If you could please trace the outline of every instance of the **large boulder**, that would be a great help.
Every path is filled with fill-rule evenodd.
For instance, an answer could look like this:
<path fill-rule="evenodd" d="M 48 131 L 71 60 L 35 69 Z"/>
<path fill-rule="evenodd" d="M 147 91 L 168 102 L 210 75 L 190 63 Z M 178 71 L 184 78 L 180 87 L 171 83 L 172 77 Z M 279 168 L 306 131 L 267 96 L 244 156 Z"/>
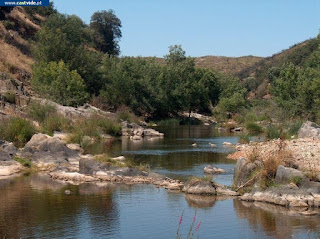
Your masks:
<path fill-rule="evenodd" d="M 5 162 L 10 161 L 12 161 L 13 160 L 11 155 L 8 153 L 4 151 L 0 151 L 0 161 L 4 162 L 5 160 Z"/>
<path fill-rule="evenodd" d="M 36 148 L 40 146 L 40 144 L 42 144 L 44 140 L 48 139 L 50 136 L 43 134 L 39 133 L 34 135 L 33 135 L 29 142 L 25 145 L 24 150 L 25 152 L 25 150 L 29 150 L 29 148 Z"/>
<path fill-rule="evenodd" d="M 243 158 L 239 158 L 236 164 L 234 171 L 234 186 L 237 187 L 241 186 L 242 185 L 247 182 L 249 178 L 255 170 L 262 167 L 262 162 L 258 160 L 252 163 L 247 160 L 248 159 Z"/>
<path fill-rule="evenodd" d="M 0 141 L 0 152 L 1 150 L 3 151 L 9 154 L 9 155 L 13 157 L 14 156 L 15 156 L 18 151 L 18 149 L 12 144 L 14 143 L 10 143 L 5 141 Z"/>
<path fill-rule="evenodd" d="M 49 136 L 44 134 L 35 134 L 25 146 L 22 151 L 21 156 L 29 159 L 38 166 L 54 165 L 58 166 L 64 164 L 70 164 L 71 160 L 74 165 L 74 161 L 79 161 L 80 157 L 79 154 L 80 154 L 78 150 L 67 147 L 66 143 L 58 138 Z"/>
<path fill-rule="evenodd" d="M 281 165 L 279 165 L 277 170 L 275 180 L 278 183 L 290 183 L 290 181 L 294 180 L 298 180 L 302 181 L 302 180 L 306 179 L 306 176 L 300 171 L 296 169 L 285 167 Z"/>
<path fill-rule="evenodd" d="M 107 171 L 110 169 L 110 165 L 106 163 L 100 162 L 91 158 L 81 158 L 79 162 L 79 172 L 83 174 L 91 175 L 95 175 L 97 172 L 102 171 Z"/>
<path fill-rule="evenodd" d="M 299 138 L 306 138 L 311 137 L 320 138 L 320 126 L 313 122 L 308 121 L 304 123 L 299 130 L 298 135 Z"/>
<path fill-rule="evenodd" d="M 212 183 L 213 182 L 205 181 L 196 181 L 190 183 L 183 188 L 183 191 L 188 194 L 209 195 L 216 195 L 216 190 Z"/>

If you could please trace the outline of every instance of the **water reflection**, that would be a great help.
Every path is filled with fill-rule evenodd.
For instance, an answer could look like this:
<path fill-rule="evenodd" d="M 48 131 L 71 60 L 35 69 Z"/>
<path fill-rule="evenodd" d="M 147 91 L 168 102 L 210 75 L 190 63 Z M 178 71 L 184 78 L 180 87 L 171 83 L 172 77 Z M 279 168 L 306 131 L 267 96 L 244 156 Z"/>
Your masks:
<path fill-rule="evenodd" d="M 0 196 L 0 238 L 20 238 L 26 235 L 30 238 L 81 238 L 76 236 L 78 232 L 83 236 L 91 231 L 82 232 L 87 228 L 92 228 L 99 226 L 106 228 L 100 236 L 104 236 L 106 231 L 113 231 L 117 229 L 119 217 L 118 204 L 113 198 L 113 187 L 106 186 L 100 187 L 96 185 L 91 187 L 87 185 L 75 186 L 60 184 L 40 175 L 36 175 L 29 177 L 22 177 L 8 181 L 1 181 Z M 65 189 L 71 189 L 72 195 L 64 195 Z M 99 235 L 99 231 L 94 234 Z"/>
<path fill-rule="evenodd" d="M 319 216 L 303 216 L 298 212 L 305 211 L 305 208 L 297 209 L 289 209 L 284 207 L 263 203 L 256 202 L 256 203 L 249 202 L 245 202 L 235 199 L 234 202 L 234 208 L 236 212 L 239 219 L 246 219 L 252 228 L 263 231 L 269 237 L 282 239 L 283 238 L 320 238 L 320 233 Z"/>

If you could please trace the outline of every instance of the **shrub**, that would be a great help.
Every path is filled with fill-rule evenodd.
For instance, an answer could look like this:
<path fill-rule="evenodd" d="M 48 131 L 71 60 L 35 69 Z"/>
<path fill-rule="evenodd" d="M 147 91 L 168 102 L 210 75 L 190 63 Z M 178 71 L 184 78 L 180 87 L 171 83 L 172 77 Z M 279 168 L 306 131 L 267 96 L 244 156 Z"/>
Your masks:
<path fill-rule="evenodd" d="M 292 136 L 297 135 L 300 128 L 301 128 L 303 121 L 299 120 L 297 121 L 296 121 L 289 123 L 288 130 L 289 135 Z"/>
<path fill-rule="evenodd" d="M 54 131 L 61 131 L 68 132 L 71 130 L 72 126 L 71 127 L 72 123 L 71 120 L 64 117 L 58 114 L 54 114 L 49 117 L 47 117 L 43 123 L 43 131 L 48 134 L 50 135 L 53 134 Z"/>
<path fill-rule="evenodd" d="M 261 134 L 263 132 L 263 128 L 259 125 L 256 123 L 252 122 L 248 122 L 245 124 L 245 128 L 249 131 L 250 134 L 255 135 Z"/>
<path fill-rule="evenodd" d="M 250 141 L 250 136 L 251 135 L 247 134 L 244 133 L 240 135 L 239 138 L 239 143 L 246 144 L 244 143 L 249 143 Z"/>
<path fill-rule="evenodd" d="M 279 139 L 277 138 L 285 139 L 289 138 L 288 134 L 283 128 L 283 126 L 268 125 L 266 128 L 266 135 L 268 139 Z"/>
<path fill-rule="evenodd" d="M 10 91 L 9 91 L 5 93 L 4 96 L 4 100 L 9 103 L 14 104 L 15 104 L 15 93 Z"/>
<path fill-rule="evenodd" d="M 42 123 L 51 115 L 55 114 L 56 113 L 56 109 L 54 105 L 48 104 L 33 103 L 28 106 L 27 115 L 30 117 L 34 120 L 39 122 Z"/>
<path fill-rule="evenodd" d="M 138 117 L 132 113 L 129 109 L 130 108 L 124 107 L 120 107 L 117 111 L 116 113 L 117 115 L 118 120 L 126 121 L 130 123 L 139 123 L 140 121 L 139 117 Z"/>
<path fill-rule="evenodd" d="M 9 20 L 6 20 L 2 21 L 2 22 L 4 26 L 7 30 L 14 30 L 15 28 L 15 22 Z"/>
<path fill-rule="evenodd" d="M 296 177 L 292 177 L 290 181 L 298 186 L 300 186 L 302 182 L 303 178 L 300 176 L 294 176 Z"/>
<path fill-rule="evenodd" d="M 28 121 L 24 119 L 20 118 L 12 118 L 2 123 L 0 127 L 0 138 L 2 138 L 8 141 L 12 142 L 17 146 L 22 146 L 31 139 L 31 138 L 35 133 L 35 129 L 33 125 Z"/>
<path fill-rule="evenodd" d="M 22 166 L 30 168 L 31 167 L 31 163 L 30 160 L 24 158 L 16 157 L 15 156 L 14 160 L 20 163 Z"/>
<path fill-rule="evenodd" d="M 157 122 L 157 125 L 160 126 L 178 126 L 180 124 L 180 120 L 175 118 L 171 118 L 169 119 L 165 119 Z"/>
<path fill-rule="evenodd" d="M 266 135 L 268 139 L 276 139 L 280 138 L 281 132 L 279 128 L 277 126 L 273 125 L 268 125 L 266 128 Z"/>
<path fill-rule="evenodd" d="M 249 162 L 253 163 L 257 160 L 260 160 L 260 155 L 257 147 L 253 147 L 251 151 L 248 156 L 248 158 Z"/>
<path fill-rule="evenodd" d="M 121 126 L 115 120 L 109 119 L 104 118 L 100 116 L 92 116 L 91 118 L 87 119 L 80 119 L 74 122 L 71 131 L 72 134 L 69 140 L 72 142 L 81 144 L 83 136 L 89 136 L 98 139 L 100 138 L 100 134 L 109 134 L 115 136 L 121 135 L 120 134 L 121 130 Z"/>
<path fill-rule="evenodd" d="M 280 149 L 274 154 L 269 156 L 263 160 L 264 167 L 261 174 L 261 188 L 265 188 L 276 185 L 275 184 L 274 179 L 276 175 L 277 170 L 280 165 L 283 165 L 287 167 L 291 167 L 293 164 L 292 157 L 292 153 L 289 151 L 285 149 L 285 145 L 282 146 L 278 148 Z"/>
<path fill-rule="evenodd" d="M 92 120 L 95 120 L 97 125 L 103 133 L 108 134 L 115 136 L 119 136 L 121 132 L 121 128 L 120 124 L 118 124 L 115 120 L 103 118 L 102 117 L 98 117 Z"/>
<path fill-rule="evenodd" d="M 61 104 L 69 106 L 75 106 L 82 105 L 88 99 L 88 94 L 85 87 L 84 82 L 80 75 L 75 71 L 70 71 L 66 64 L 62 60 L 58 63 L 54 62 L 50 62 L 49 64 L 40 64 L 34 67 L 33 71 L 33 75 L 32 84 L 37 92 L 41 95 Z"/>

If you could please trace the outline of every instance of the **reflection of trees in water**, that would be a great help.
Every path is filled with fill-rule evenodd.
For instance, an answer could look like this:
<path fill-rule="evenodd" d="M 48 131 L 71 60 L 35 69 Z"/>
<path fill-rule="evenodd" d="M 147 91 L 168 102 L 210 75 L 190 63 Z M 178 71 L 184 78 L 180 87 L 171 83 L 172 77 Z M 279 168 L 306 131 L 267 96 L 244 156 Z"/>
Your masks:
<path fill-rule="evenodd" d="M 221 135 L 221 133 L 217 131 L 215 127 L 209 126 L 198 125 L 200 126 L 192 125 L 194 126 L 183 125 L 185 126 L 171 127 L 157 127 L 156 130 L 157 130 L 164 133 L 166 138 L 200 138 L 217 137 Z M 228 134 L 224 133 L 223 133 L 224 136 Z"/>
<path fill-rule="evenodd" d="M 0 187 L 0 238 L 7 236 L 7 238 L 17 238 L 22 237 L 38 238 L 40 237 L 49 238 L 53 236 L 64 237 L 76 234 L 79 228 L 84 224 L 94 228 L 99 228 L 100 232 L 113 228 L 113 232 L 117 228 L 119 217 L 117 206 L 113 198 L 113 188 L 107 185 L 100 187 L 92 185 L 79 186 L 68 186 L 62 185 L 59 191 L 56 182 L 52 181 L 52 191 L 50 188 L 50 183 L 47 179 L 44 183 L 37 182 L 26 177 L 22 177 L 18 179 L 12 180 L 6 185 Z M 72 195 L 64 195 L 64 189 L 71 189 Z"/>
<path fill-rule="evenodd" d="M 135 163 L 148 164 L 153 168 L 163 168 L 169 170 L 184 170 L 192 168 L 196 165 L 203 164 L 213 164 L 211 163 L 217 164 L 221 163 L 222 164 L 235 164 L 234 160 L 230 160 L 226 159 L 225 155 L 217 153 L 209 152 L 183 152 L 179 153 L 175 153 L 164 155 L 132 155 L 130 156 Z"/>
<path fill-rule="evenodd" d="M 303 216 L 299 214 L 299 210 L 303 211 L 306 209 L 290 209 L 283 207 L 270 204 L 263 203 L 259 203 L 245 202 L 236 199 L 232 202 L 234 202 L 234 209 L 237 214 L 238 218 L 248 220 L 248 223 L 254 228 L 258 228 L 265 233 L 269 236 L 281 239 L 284 238 L 291 238 L 294 233 L 294 228 L 304 228 L 304 233 L 312 232 L 319 233 L 319 216 L 311 217 Z"/>

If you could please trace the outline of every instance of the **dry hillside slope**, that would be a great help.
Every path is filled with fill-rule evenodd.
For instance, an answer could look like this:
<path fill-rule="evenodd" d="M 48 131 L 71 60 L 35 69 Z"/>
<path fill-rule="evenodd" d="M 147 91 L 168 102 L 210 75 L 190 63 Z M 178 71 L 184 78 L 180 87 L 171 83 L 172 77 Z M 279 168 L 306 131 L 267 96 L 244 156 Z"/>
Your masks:
<path fill-rule="evenodd" d="M 45 18 L 37 14 L 31 17 L 27 14 L 24 8 L 20 7 L 16 7 L 9 11 L 4 13 L 0 23 L 0 72 L 4 72 L 8 73 L 13 77 L 27 84 L 31 74 L 31 66 L 34 61 L 31 55 L 31 45 L 29 41 L 40 28 L 40 23 L 45 20 Z"/>

